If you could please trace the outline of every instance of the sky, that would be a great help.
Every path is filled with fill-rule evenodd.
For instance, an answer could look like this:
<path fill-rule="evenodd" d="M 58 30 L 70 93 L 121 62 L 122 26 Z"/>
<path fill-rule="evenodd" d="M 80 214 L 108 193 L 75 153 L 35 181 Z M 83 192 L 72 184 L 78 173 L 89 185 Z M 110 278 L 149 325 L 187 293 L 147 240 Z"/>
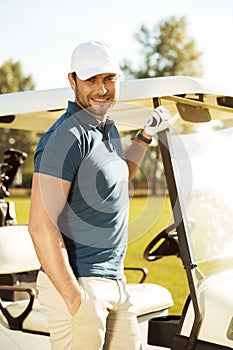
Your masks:
<path fill-rule="evenodd" d="M 24 75 L 31 74 L 36 86 L 36 90 L 65 87 L 69 86 L 67 75 L 70 69 L 70 57 L 73 50 L 79 43 L 91 40 L 105 41 L 114 49 L 120 60 L 129 59 L 136 67 L 140 61 L 140 47 L 134 36 L 143 23 L 151 29 L 174 14 L 177 18 L 184 16 L 187 22 L 187 34 L 196 41 L 197 49 L 202 52 L 202 64 L 204 68 L 204 78 L 211 81 L 219 82 L 223 85 L 230 85 L 233 78 L 233 22 L 232 18 L 233 10 L 233 0 L 227 0 L 112 0 L 81 0 L 0 0 L 0 66 L 8 59 L 21 62 Z"/>

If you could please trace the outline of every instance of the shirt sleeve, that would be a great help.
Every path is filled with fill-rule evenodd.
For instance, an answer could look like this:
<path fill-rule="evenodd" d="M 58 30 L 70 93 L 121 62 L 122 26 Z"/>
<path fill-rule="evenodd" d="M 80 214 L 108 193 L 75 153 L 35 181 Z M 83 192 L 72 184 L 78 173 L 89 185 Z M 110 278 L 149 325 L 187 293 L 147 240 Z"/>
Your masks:
<path fill-rule="evenodd" d="M 73 134 L 66 129 L 60 127 L 55 129 L 52 133 L 46 134 L 42 137 L 37 147 L 34 158 L 34 171 L 64 179 L 71 182 L 76 174 L 79 167 L 81 161 L 81 157 L 80 144 Z"/>

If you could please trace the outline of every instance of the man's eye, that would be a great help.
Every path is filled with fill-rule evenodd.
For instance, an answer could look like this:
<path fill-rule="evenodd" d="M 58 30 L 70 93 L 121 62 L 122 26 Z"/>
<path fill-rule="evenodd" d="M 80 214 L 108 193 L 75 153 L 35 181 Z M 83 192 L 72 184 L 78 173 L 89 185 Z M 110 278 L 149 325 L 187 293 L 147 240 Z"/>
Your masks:
<path fill-rule="evenodd" d="M 109 76 L 108 75 L 107 80 L 114 81 L 118 78 L 117 77 L 116 75 L 112 75 L 114 76 Z"/>
<path fill-rule="evenodd" d="M 95 82 L 95 77 L 90 77 L 92 78 L 87 79 L 88 82 Z"/>

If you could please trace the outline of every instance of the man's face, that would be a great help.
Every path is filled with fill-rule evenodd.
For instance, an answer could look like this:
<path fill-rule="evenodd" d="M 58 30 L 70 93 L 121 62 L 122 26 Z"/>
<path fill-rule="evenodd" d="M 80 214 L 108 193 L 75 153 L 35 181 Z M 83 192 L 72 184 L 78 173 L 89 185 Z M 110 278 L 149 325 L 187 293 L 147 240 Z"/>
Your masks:
<path fill-rule="evenodd" d="M 80 80 L 76 75 L 75 80 L 72 78 L 73 82 L 71 82 L 71 76 L 69 76 L 70 83 L 73 90 L 75 94 L 75 101 L 81 108 L 85 109 L 96 118 L 101 120 L 104 116 L 110 107 L 115 104 L 119 95 L 119 75 L 111 73 L 104 73 L 92 77 L 86 80 Z"/>

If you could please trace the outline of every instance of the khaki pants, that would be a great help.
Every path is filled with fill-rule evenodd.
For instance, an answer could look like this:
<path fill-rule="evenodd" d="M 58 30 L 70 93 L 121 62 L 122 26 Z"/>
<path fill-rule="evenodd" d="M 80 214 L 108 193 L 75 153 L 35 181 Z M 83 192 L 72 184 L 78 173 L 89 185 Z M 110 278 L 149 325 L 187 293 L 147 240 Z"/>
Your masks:
<path fill-rule="evenodd" d="M 83 290 L 84 298 L 77 313 L 72 317 L 67 308 L 63 299 L 45 273 L 39 272 L 38 278 L 39 300 L 42 306 L 45 310 L 49 321 L 51 345 L 52 350 L 141 350 L 141 345 L 139 327 L 132 304 L 129 299 L 129 295 L 127 291 L 125 282 L 121 280 L 105 279 L 106 278 L 84 277 L 78 279 Z"/>

